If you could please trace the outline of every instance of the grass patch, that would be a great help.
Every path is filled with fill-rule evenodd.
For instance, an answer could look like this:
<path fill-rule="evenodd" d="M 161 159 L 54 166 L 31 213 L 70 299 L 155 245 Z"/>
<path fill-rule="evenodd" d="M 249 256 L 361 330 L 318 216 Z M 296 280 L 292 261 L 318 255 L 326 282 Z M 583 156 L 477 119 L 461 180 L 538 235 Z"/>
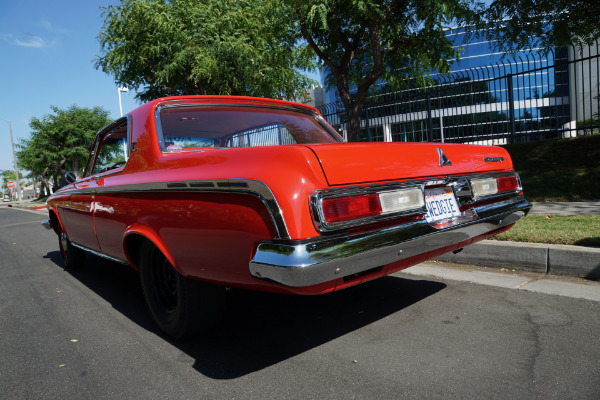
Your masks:
<path fill-rule="evenodd" d="M 544 215 L 530 214 L 525 218 L 517 222 L 513 228 L 506 232 L 500 234 L 493 237 L 493 239 L 498 240 L 522 242 L 575 245 L 595 247 L 600 247 L 600 216 L 582 216 Z"/>
<path fill-rule="evenodd" d="M 576 201 L 596 199 L 600 199 L 600 138 L 600 134 L 567 139 L 559 139 L 535 142 L 510 144 L 505 146 L 512 158 L 515 170 L 521 175 L 525 196 L 529 201 Z"/>

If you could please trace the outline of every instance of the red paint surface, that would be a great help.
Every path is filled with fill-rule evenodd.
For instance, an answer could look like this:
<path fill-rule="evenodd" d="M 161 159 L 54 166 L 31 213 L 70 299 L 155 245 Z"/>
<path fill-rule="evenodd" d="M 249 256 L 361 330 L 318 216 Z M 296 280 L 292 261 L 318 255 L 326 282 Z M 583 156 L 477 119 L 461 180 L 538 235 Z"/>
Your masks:
<path fill-rule="evenodd" d="M 145 104 L 131 112 L 131 142 L 135 142 L 135 149 L 125 167 L 87 178 L 63 189 L 86 189 L 93 193 L 97 188 L 157 182 L 192 181 L 223 179 L 248 179 L 261 181 L 271 189 L 280 208 L 291 239 L 319 237 L 310 214 L 309 197 L 316 190 L 342 186 L 365 185 L 479 172 L 511 170 L 512 164 L 506 150 L 496 147 L 411 143 L 350 143 L 311 145 L 294 145 L 248 148 L 219 148 L 177 153 L 162 153 L 157 142 L 154 112 L 158 104 L 177 103 L 257 104 L 278 107 L 301 107 L 316 112 L 313 108 L 282 101 L 222 96 L 159 99 Z M 350 280 L 340 279 L 305 288 L 288 288 L 254 278 L 249 274 L 248 264 L 261 241 L 275 238 L 275 230 L 265 206 L 256 196 L 236 193 L 180 192 L 125 192 L 113 194 L 89 194 L 64 195 L 59 191 L 48 200 L 49 208 L 57 214 L 72 241 L 119 259 L 130 260 L 134 257 L 126 251 L 126 240 L 133 235 L 141 235 L 154 242 L 182 275 L 231 286 L 288 293 L 311 294 L 325 293 L 393 272 L 462 246 L 461 244 L 385 266 L 378 271 Z M 439 167 L 437 147 L 442 149 L 453 166 Z M 504 162 L 484 163 L 484 157 L 504 157 Z"/>

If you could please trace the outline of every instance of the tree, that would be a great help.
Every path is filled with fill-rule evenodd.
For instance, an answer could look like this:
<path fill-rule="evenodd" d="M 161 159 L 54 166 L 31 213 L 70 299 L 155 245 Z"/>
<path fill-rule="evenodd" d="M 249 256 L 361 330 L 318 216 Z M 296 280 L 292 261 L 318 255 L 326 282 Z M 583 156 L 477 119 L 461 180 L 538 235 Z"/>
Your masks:
<path fill-rule="evenodd" d="M 48 195 L 49 182 L 51 178 L 56 189 L 58 185 L 58 180 L 69 170 L 74 171 L 77 175 L 81 175 L 81 169 L 89 154 L 89 149 L 93 143 L 96 132 L 110 122 L 109 113 L 101 107 L 89 108 L 81 108 L 74 105 L 65 110 L 52 106 L 53 114 L 47 115 L 40 119 L 35 117 L 30 121 L 31 137 L 22 141 L 19 145 L 18 158 L 20 167 L 31 171 L 33 176 L 42 182 L 42 192 Z"/>
<path fill-rule="evenodd" d="M 312 54 L 297 45 L 298 35 L 279 0 L 122 0 L 119 5 L 104 8 L 104 25 L 98 37 L 103 51 L 96 61 L 96 67 L 113 76 L 117 84 L 136 89 L 138 98 L 144 101 L 163 96 L 194 94 L 202 95 L 213 94 L 258 96 L 280 98 L 297 98 L 313 82 L 298 71 L 314 68 Z"/>
<path fill-rule="evenodd" d="M 325 83 L 330 87 L 337 87 L 342 102 L 348 115 L 348 141 L 358 141 L 360 136 L 360 121 L 361 111 L 372 87 L 378 82 L 383 83 L 392 88 L 399 88 L 410 78 L 422 84 L 428 81 L 428 73 L 434 69 L 443 74 L 449 71 L 450 61 L 460 55 L 444 32 L 444 28 L 463 22 L 471 21 L 475 15 L 468 1 L 456 0 L 288 0 L 288 4 L 295 16 L 301 34 L 329 72 L 329 78 Z"/>
<path fill-rule="evenodd" d="M 482 18 L 477 26 L 495 46 L 497 50 L 510 52 L 520 49 L 527 49 L 538 48 L 545 50 L 554 46 L 591 45 L 600 35 L 600 25 L 597 20 L 600 13 L 600 3 L 596 0 L 496 0 L 491 2 L 490 6 L 480 14 Z"/>

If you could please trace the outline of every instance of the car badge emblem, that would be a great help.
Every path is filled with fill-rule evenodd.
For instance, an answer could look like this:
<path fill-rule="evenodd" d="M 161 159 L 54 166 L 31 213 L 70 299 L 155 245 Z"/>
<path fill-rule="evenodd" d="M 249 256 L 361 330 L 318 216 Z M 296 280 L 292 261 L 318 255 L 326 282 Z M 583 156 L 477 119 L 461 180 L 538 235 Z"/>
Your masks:
<path fill-rule="evenodd" d="M 484 160 L 484 162 L 503 162 L 504 160 L 504 158 L 502 157 L 485 157 Z"/>
<path fill-rule="evenodd" d="M 444 153 L 441 148 L 437 148 L 437 150 L 439 158 L 439 166 L 441 167 L 448 166 L 452 166 L 452 163 Z"/>

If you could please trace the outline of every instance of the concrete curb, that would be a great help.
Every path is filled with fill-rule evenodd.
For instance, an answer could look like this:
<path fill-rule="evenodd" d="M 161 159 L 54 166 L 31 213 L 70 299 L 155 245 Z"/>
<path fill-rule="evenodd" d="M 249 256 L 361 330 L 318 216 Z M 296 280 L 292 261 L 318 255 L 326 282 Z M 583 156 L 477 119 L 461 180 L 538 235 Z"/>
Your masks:
<path fill-rule="evenodd" d="M 491 267 L 504 267 L 521 270 L 551 274 L 575 276 L 587 279 L 600 280 L 600 248 L 585 247 L 579 246 L 526 243 L 486 240 L 467 247 L 457 254 L 450 253 L 436 258 L 436 260 L 455 263 L 480 265 Z"/>

